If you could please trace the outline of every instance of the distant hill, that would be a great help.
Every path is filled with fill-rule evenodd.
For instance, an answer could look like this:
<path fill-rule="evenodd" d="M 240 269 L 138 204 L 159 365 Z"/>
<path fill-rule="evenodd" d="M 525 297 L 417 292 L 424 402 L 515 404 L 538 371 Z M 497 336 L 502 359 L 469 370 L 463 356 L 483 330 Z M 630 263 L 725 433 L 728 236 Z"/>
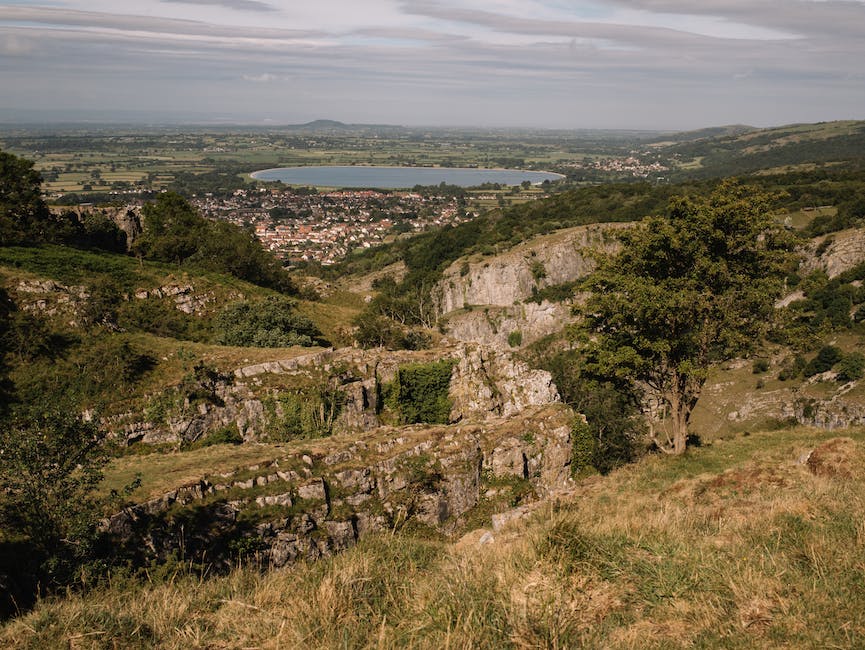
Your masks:
<path fill-rule="evenodd" d="M 696 130 L 681 132 L 665 135 L 656 139 L 655 142 L 664 144 L 669 143 L 676 143 L 691 142 L 708 138 L 729 137 L 735 137 L 747 133 L 759 130 L 755 127 L 744 125 L 724 125 L 726 126 L 709 127 Z"/>
<path fill-rule="evenodd" d="M 378 124 L 347 124 L 336 120 L 322 119 L 318 119 L 302 124 L 291 124 L 282 126 L 280 129 L 298 131 L 321 131 L 332 132 L 337 131 L 341 132 L 362 131 L 400 131 L 406 128 L 398 125 Z"/>
<path fill-rule="evenodd" d="M 865 121 L 837 121 L 812 124 L 796 124 L 764 129 L 751 129 L 747 127 L 719 127 L 725 134 L 711 137 L 711 129 L 681 134 L 657 143 L 663 153 L 678 164 L 680 176 L 703 178 L 764 172 L 782 172 L 827 164 L 848 164 L 865 162 Z M 695 137 L 701 133 L 705 137 Z"/>

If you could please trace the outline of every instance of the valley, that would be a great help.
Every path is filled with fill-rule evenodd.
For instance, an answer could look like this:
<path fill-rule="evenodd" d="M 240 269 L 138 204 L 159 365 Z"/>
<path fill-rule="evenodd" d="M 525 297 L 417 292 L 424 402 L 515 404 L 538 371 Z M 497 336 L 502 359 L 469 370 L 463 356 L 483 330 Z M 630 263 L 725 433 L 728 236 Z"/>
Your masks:
<path fill-rule="evenodd" d="M 301 647 L 313 636 L 321 647 L 537 647 L 806 646 L 821 640 L 854 647 L 865 635 L 865 620 L 852 595 L 861 587 L 862 460 L 865 422 L 865 172 L 853 152 L 865 128 L 858 122 L 704 134 L 440 132 L 331 125 L 294 131 L 45 134 L 4 131 L 3 151 L 31 152 L 46 181 L 30 202 L 5 195 L 0 230 L 4 436 L 3 499 L 17 499 L 35 466 L 25 454 L 41 409 L 55 407 L 98 434 L 100 480 L 80 495 L 90 535 L 56 565 L 49 562 L 53 537 L 22 563 L 0 563 L 5 613 L 0 639 L 11 646 L 52 647 L 118 643 L 142 647 Z M 706 292 L 703 283 L 729 281 L 755 308 L 705 358 L 683 455 L 666 455 L 646 423 L 663 429 L 673 417 L 627 354 L 612 367 L 599 342 L 628 323 L 591 330 L 603 304 L 592 298 L 618 281 L 610 261 L 674 227 L 677 220 L 711 224 L 705 236 L 653 266 L 663 291 L 644 311 L 671 304 L 658 345 L 672 349 L 697 326 L 675 329 Z M 240 172 L 242 165 L 310 164 L 510 165 L 563 171 L 567 179 L 539 187 L 417 188 L 409 192 L 262 189 Z M 751 283 L 725 275 L 741 252 L 731 245 L 675 301 L 668 290 L 692 282 L 687 268 L 666 285 L 688 251 L 742 225 L 735 215 L 758 215 L 767 224 L 748 252 L 775 254 Z M 298 255 L 294 240 L 278 251 L 295 263 L 286 267 L 258 245 L 279 222 L 314 233 L 352 220 L 357 228 L 383 223 L 375 238 L 323 254 Z M 0 535 L 6 558 L 21 557 L 36 529 L 7 526 Z M 62 507 L 51 511 L 58 535 L 78 535 Z M 28 579 L 49 574 L 57 588 L 38 594 Z M 651 287 L 625 285 L 635 305 Z M 759 335 L 738 340 L 760 313 Z M 119 597 L 129 604 L 122 615 L 109 607 Z M 724 180 L 726 166 L 748 174 Z M 761 281 L 775 293 L 748 293 Z M 78 481 L 87 461 L 67 473 Z"/>

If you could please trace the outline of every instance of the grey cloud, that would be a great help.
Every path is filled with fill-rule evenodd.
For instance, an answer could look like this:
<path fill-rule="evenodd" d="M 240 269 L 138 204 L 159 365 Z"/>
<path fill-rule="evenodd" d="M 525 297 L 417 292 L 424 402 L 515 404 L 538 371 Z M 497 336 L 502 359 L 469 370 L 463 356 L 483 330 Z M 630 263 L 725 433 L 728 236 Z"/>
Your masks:
<path fill-rule="evenodd" d="M 789 0 L 782 2 L 775 0 L 702 0 L 695 2 L 684 0 L 610 0 L 613 4 L 634 9 L 656 12 L 712 16 L 737 22 L 795 33 L 802 36 L 817 35 L 836 37 L 843 36 L 861 39 L 865 33 L 865 3 L 848 0 Z"/>
<path fill-rule="evenodd" d="M 32 53 L 36 47 L 32 40 L 14 33 L 10 33 L 0 37 L 0 53 L 10 56 L 24 56 Z"/>
<path fill-rule="evenodd" d="M 241 11 L 272 12 L 279 11 L 274 7 L 266 3 L 255 0 L 160 0 L 161 2 L 170 3 L 216 6 Z"/>
<path fill-rule="evenodd" d="M 529 19 L 522 17 L 504 15 L 481 10 L 462 9 L 422 0 L 403 3 L 403 8 L 406 13 L 447 21 L 470 24 L 485 27 L 503 33 L 539 36 L 595 39 L 641 46 L 679 45 L 684 46 L 705 43 L 737 42 L 738 39 L 723 39 L 695 34 L 671 28 L 576 21 L 560 21 Z"/>
<path fill-rule="evenodd" d="M 435 19 L 431 21 L 408 17 L 397 26 L 346 28 L 342 32 L 220 26 L 197 21 L 20 6 L 0 6 L 0 85 L 16 91 L 0 98 L 0 106 L 54 106 L 60 96 L 69 106 L 160 107 L 168 96 L 179 109 L 265 114 L 269 110 L 313 118 L 336 112 L 335 119 L 424 123 L 525 124 L 538 123 L 567 126 L 698 126 L 727 122 L 765 123 L 850 116 L 865 107 L 865 87 L 860 62 L 865 59 L 863 36 L 824 37 L 819 25 L 802 38 L 785 40 L 721 39 L 670 29 L 573 21 L 534 20 L 468 9 L 429 0 L 403 1 L 405 13 Z M 613 0 L 633 9 L 708 14 L 751 25 L 772 17 L 766 3 L 717 0 L 687 6 L 672 0 Z M 510 44 L 498 34 L 520 34 L 519 44 Z M 852 22 L 859 9 L 846 7 Z M 26 56 L 2 56 L 27 49 Z M 839 11 L 838 2 L 824 2 Z"/>
<path fill-rule="evenodd" d="M 412 28 L 397 28 L 380 27 L 376 28 L 364 28 L 353 30 L 350 34 L 380 38 L 427 42 L 434 43 L 450 43 L 469 40 L 467 36 L 451 34 L 424 29 Z"/>
<path fill-rule="evenodd" d="M 153 33 L 227 38 L 241 36 L 249 38 L 268 39 L 272 40 L 320 37 L 327 34 L 323 31 L 246 27 L 241 30 L 237 27 L 214 25 L 197 21 L 134 15 L 114 14 L 46 7 L 0 6 L 0 21 L 15 23 L 28 23 L 74 27 L 98 28 L 125 31 L 137 31 Z"/>

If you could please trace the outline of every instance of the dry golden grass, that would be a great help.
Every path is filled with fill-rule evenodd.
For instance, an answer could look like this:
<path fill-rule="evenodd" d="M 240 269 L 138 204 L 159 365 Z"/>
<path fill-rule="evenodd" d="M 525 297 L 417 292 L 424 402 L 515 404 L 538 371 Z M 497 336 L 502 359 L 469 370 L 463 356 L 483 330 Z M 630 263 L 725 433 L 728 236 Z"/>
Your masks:
<path fill-rule="evenodd" d="M 865 645 L 865 431 L 834 434 L 800 429 L 741 437 L 691 451 L 684 458 L 651 458 L 607 477 L 586 482 L 494 535 L 494 542 L 481 544 L 477 532 L 454 544 L 397 535 L 372 536 L 341 556 L 262 575 L 250 568 L 237 568 L 230 575 L 202 580 L 187 574 L 152 584 L 119 580 L 82 594 L 45 602 L 0 629 L 0 646 L 16 648 L 652 648 L 857 648 Z"/>

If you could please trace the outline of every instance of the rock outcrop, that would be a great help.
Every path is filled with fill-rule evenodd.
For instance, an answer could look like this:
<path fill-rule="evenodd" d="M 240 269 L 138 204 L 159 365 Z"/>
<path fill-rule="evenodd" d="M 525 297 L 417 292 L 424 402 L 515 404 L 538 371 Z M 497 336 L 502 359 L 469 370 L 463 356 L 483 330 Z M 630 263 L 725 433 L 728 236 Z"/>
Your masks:
<path fill-rule="evenodd" d="M 470 305 L 510 306 L 531 296 L 533 290 L 575 280 L 588 274 L 594 267 L 590 250 L 597 249 L 610 250 L 617 244 L 611 230 L 621 228 L 622 224 L 595 224 L 565 230 L 533 239 L 502 254 L 487 258 L 483 257 L 458 260 L 445 270 L 443 277 L 434 291 L 438 313 L 443 315 Z"/>
<path fill-rule="evenodd" d="M 530 301 L 506 307 L 491 306 L 453 313 L 448 316 L 445 327 L 448 337 L 459 341 L 474 342 L 503 349 L 528 345 L 548 335 L 560 332 L 564 325 L 573 320 L 570 304 L 546 302 L 536 303 Z"/>
<path fill-rule="evenodd" d="M 855 228 L 829 234 L 811 241 L 805 249 L 805 259 L 802 263 L 802 270 L 806 273 L 818 270 L 824 270 L 829 278 L 833 278 L 865 261 L 865 228 Z"/>
<path fill-rule="evenodd" d="M 365 431 L 383 425 L 381 394 L 385 386 L 394 380 L 401 364 L 428 363 L 448 357 L 456 362 L 450 382 L 449 397 L 453 403 L 451 421 L 475 421 L 516 414 L 529 407 L 556 402 L 560 398 L 548 372 L 533 369 L 515 359 L 510 351 L 479 344 L 469 343 L 418 351 L 361 350 L 353 348 L 319 350 L 287 358 L 238 368 L 232 374 L 223 376 L 212 386 L 209 398 L 190 401 L 181 385 L 151 397 L 161 408 L 145 408 L 138 412 L 129 411 L 104 419 L 108 429 L 128 442 L 160 443 L 195 441 L 220 428 L 233 427 L 246 441 L 256 441 L 267 435 L 282 415 L 279 403 L 281 395 L 302 395 L 312 387 L 326 381 L 339 395 L 339 408 L 332 428 L 337 432 Z M 160 418 L 153 418 L 153 410 L 164 411 Z"/>
<path fill-rule="evenodd" d="M 489 347 L 472 344 L 462 344 L 456 350 L 457 364 L 453 370 L 449 395 L 452 402 L 451 421 L 486 419 L 491 415 L 505 417 L 512 416 L 530 407 L 559 401 L 559 395 L 549 372 L 530 368 L 526 364 L 515 359 L 511 354 Z"/>
<path fill-rule="evenodd" d="M 270 566 L 278 567 L 299 559 L 313 559 L 346 549 L 368 532 L 398 528 L 411 520 L 448 534 L 489 493 L 488 486 L 495 481 L 522 481 L 539 497 L 569 484 L 570 436 L 575 414 L 562 404 L 551 404 L 524 409 L 519 415 L 466 424 L 381 428 L 350 437 L 303 442 L 303 453 L 294 444 L 284 457 L 226 474 L 208 476 L 117 513 L 105 521 L 102 527 L 127 554 L 142 562 L 174 555 L 214 563 L 227 562 L 243 549 L 253 552 Z"/>

